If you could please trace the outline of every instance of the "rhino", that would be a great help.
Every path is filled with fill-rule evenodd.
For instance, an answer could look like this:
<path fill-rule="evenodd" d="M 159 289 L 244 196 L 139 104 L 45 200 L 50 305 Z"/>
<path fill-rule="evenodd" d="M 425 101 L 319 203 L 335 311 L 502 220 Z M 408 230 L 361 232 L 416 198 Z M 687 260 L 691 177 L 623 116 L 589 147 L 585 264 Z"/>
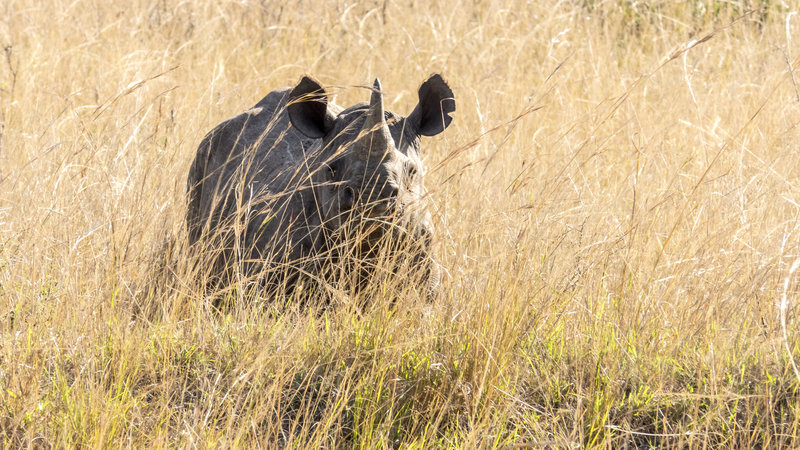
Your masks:
<path fill-rule="evenodd" d="M 239 273 L 272 286 L 292 287 L 303 276 L 327 280 L 331 274 L 351 273 L 355 291 L 378 276 L 375 262 L 388 247 L 409 257 L 409 265 L 418 268 L 429 295 L 435 291 L 438 280 L 438 266 L 429 255 L 433 232 L 424 181 L 419 138 L 439 134 L 451 123 L 455 105 L 452 90 L 438 73 L 420 84 L 417 105 L 406 118 L 385 109 L 381 81 L 375 78 L 369 101 L 344 109 L 332 103 L 320 83 L 306 75 L 293 88 L 285 87 L 270 92 L 252 108 L 218 125 L 203 138 L 189 172 L 187 183 L 188 198 L 187 225 L 190 246 L 207 250 L 210 273 L 221 279 L 224 274 Z"/>

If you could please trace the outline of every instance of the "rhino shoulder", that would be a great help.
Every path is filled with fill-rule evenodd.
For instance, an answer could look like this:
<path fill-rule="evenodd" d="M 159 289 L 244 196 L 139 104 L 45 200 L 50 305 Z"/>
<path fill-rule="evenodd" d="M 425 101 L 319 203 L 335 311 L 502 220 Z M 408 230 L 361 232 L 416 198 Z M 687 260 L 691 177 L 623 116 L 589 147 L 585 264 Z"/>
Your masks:
<path fill-rule="evenodd" d="M 214 173 L 220 173 L 223 166 L 235 160 L 232 156 L 255 142 L 267 128 L 287 127 L 289 122 L 284 110 L 290 88 L 280 88 L 271 92 L 251 108 L 222 122 L 206 134 L 199 145 L 187 177 L 187 191 L 188 195 L 187 220 L 190 242 L 195 242 L 200 236 L 200 224 L 202 220 L 202 195 L 204 182 Z"/>

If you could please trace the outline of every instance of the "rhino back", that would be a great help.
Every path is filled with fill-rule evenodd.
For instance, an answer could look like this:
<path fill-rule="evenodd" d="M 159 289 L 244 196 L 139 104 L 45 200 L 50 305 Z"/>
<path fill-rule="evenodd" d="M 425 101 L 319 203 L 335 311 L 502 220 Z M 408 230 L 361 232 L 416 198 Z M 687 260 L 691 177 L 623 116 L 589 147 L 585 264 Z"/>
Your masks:
<path fill-rule="evenodd" d="M 283 88 L 271 92 L 252 108 L 220 124 L 204 137 L 199 147 L 188 177 L 189 201 L 187 219 L 190 232 L 190 242 L 197 242 L 205 228 L 215 232 L 235 215 L 250 210 L 273 215 L 280 210 L 284 216 L 293 209 L 303 208 L 292 193 L 307 177 L 307 166 L 303 163 L 318 142 L 302 135 L 292 127 L 285 108 L 290 88 Z M 264 213 L 267 208 L 273 213 Z"/>

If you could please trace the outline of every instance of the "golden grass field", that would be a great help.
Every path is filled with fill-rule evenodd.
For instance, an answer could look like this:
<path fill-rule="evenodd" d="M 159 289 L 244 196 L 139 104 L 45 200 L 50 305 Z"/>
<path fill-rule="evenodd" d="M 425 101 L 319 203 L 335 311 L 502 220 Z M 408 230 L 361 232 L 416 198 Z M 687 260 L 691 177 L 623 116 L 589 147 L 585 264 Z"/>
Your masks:
<path fill-rule="evenodd" d="M 797 1 L 513 1 L 195 1 L 5 0 L 0 3 L 0 367 L 0 437 L 5 447 L 466 448 L 800 448 L 800 262 L 800 18 Z M 434 253 L 446 271 L 439 294 L 429 303 L 404 279 L 370 292 L 366 308 L 347 301 L 323 311 L 239 293 L 231 308 L 218 311 L 198 284 L 185 245 L 185 179 L 199 141 L 217 123 L 252 106 L 268 92 L 312 73 L 346 106 L 368 98 L 361 86 L 381 77 L 389 109 L 407 115 L 414 106 L 418 84 L 433 72 L 443 73 L 456 95 L 455 122 L 441 135 L 423 140 L 426 180 L 434 205 L 437 241 Z"/>

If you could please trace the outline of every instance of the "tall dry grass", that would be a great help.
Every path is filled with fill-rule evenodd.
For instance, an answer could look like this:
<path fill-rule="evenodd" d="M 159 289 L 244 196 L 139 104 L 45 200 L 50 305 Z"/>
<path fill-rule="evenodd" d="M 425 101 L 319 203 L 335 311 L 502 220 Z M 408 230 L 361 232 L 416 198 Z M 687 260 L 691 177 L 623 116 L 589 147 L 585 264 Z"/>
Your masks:
<path fill-rule="evenodd" d="M 797 447 L 800 431 L 798 309 L 800 242 L 800 20 L 797 2 L 536 2 L 506 1 L 442 2 L 227 2 L 6 0 L 0 4 L 0 370 L 0 436 L 7 447 L 205 446 L 236 447 L 612 447 Z M 442 72 L 454 90 L 458 107 L 454 123 L 443 135 L 423 142 L 429 187 L 436 206 L 437 256 L 446 270 L 440 294 L 429 305 L 411 290 L 374 289 L 365 309 L 346 304 L 320 312 L 241 293 L 230 309 L 218 313 L 198 286 L 184 245 L 185 179 L 198 142 L 214 125 L 254 104 L 269 91 L 311 73 L 333 89 L 341 105 L 364 100 L 364 90 L 352 87 L 381 77 L 390 109 L 406 115 L 415 106 L 417 85 L 430 73 Z"/>

